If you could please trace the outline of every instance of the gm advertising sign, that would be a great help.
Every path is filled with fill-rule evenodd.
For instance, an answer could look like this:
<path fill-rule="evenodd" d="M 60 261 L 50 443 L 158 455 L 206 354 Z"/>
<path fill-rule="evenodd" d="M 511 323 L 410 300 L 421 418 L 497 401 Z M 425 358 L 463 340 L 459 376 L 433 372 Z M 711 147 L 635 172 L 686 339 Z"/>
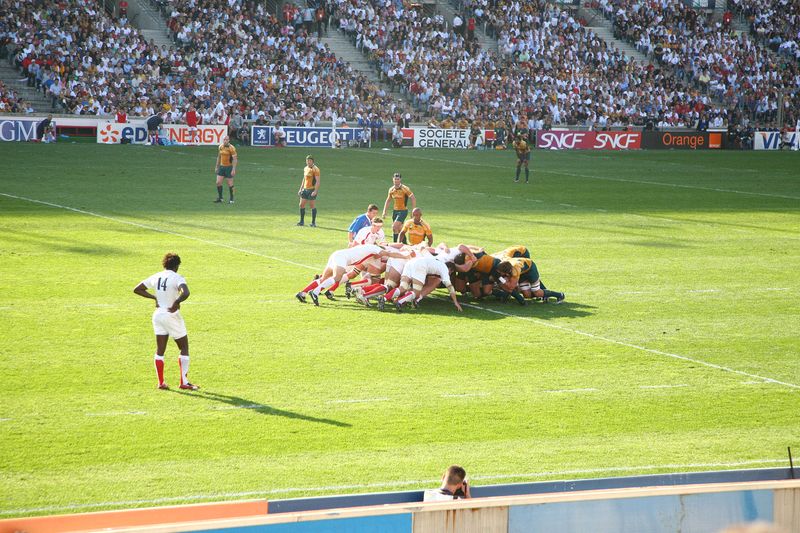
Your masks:
<path fill-rule="evenodd" d="M 332 128 L 318 127 L 283 127 L 286 146 L 303 147 L 331 147 L 335 145 Z M 273 126 L 259 126 L 253 125 L 251 132 L 251 146 L 274 146 Z M 355 128 L 336 128 L 338 139 L 341 143 L 346 144 L 350 141 L 360 140 L 363 130 Z"/>
<path fill-rule="evenodd" d="M 0 141 L 8 142 L 17 141 L 30 141 L 36 139 L 36 127 L 38 122 L 34 120 L 0 119 Z"/>

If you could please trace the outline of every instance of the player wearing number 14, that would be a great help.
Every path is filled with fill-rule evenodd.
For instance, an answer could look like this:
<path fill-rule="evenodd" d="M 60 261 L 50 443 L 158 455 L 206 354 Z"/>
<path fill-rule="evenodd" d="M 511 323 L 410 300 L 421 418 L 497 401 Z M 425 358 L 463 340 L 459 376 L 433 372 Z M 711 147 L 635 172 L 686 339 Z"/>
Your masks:
<path fill-rule="evenodd" d="M 152 321 L 156 339 L 156 353 L 154 357 L 154 362 L 158 379 L 158 389 L 169 389 L 164 379 L 164 356 L 169 337 L 173 338 L 180 351 L 179 362 L 181 380 L 180 389 L 196 390 L 200 388 L 188 381 L 189 362 L 190 362 L 187 331 L 180 310 L 180 304 L 188 298 L 190 294 L 188 286 L 184 278 L 177 273 L 181 260 L 177 254 L 167 253 L 162 260 L 164 270 L 149 277 L 134 288 L 134 293 L 142 297 L 155 300 L 156 308 L 153 313 Z M 154 294 L 147 291 L 154 290 Z"/>

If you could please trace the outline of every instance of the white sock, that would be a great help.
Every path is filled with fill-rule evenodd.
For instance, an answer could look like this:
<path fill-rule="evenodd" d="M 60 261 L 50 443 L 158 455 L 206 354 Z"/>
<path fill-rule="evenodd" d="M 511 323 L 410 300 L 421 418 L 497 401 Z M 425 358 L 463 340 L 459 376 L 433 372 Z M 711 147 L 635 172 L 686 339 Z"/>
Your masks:
<path fill-rule="evenodd" d="M 322 291 L 327 289 L 332 286 L 335 282 L 335 279 L 332 277 L 325 279 L 320 285 L 312 291 L 317 295 L 319 295 Z"/>
<path fill-rule="evenodd" d="M 397 303 L 404 304 L 411 301 L 416 297 L 412 291 L 411 293 L 404 297 L 397 301 L 399 302 Z"/>
<path fill-rule="evenodd" d="M 188 374 L 190 362 L 190 357 L 187 355 L 179 355 L 179 362 L 181 373 L 181 384 L 184 385 L 188 383 Z"/>

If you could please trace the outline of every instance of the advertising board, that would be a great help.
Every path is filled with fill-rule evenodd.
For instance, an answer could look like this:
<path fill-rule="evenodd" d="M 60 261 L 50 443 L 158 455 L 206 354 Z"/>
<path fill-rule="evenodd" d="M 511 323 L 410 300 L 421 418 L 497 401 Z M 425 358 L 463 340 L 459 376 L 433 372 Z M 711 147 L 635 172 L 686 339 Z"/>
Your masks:
<path fill-rule="evenodd" d="M 294 127 L 284 126 L 283 130 L 285 134 L 285 146 L 304 147 L 333 147 L 335 143 L 332 128 L 320 127 Z M 273 126 L 261 126 L 253 125 L 251 131 L 251 146 L 274 146 Z M 361 139 L 363 130 L 358 128 L 335 128 L 339 142 L 346 144 Z"/>

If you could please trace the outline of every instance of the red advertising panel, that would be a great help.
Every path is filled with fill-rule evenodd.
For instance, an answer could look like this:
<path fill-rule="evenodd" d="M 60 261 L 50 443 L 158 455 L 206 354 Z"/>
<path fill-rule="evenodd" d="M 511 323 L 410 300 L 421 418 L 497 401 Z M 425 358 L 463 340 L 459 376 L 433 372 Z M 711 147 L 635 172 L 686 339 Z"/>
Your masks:
<path fill-rule="evenodd" d="M 572 149 L 607 150 L 641 149 L 642 132 L 614 131 L 593 132 L 589 131 L 538 131 L 537 136 L 537 148 L 544 149 Z"/>

